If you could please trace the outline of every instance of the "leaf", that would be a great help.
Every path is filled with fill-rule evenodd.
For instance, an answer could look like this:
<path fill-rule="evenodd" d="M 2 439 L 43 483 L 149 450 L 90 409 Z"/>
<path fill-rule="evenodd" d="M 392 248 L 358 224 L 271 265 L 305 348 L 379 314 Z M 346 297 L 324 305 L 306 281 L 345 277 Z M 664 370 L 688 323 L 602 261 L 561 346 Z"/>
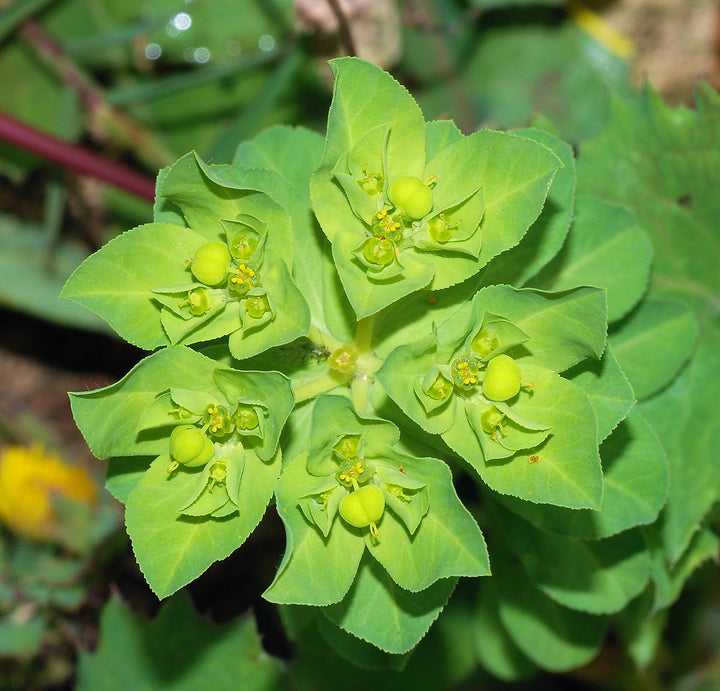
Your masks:
<path fill-rule="evenodd" d="M 92 391 L 70 393 L 70 400 L 74 419 L 94 455 L 100 459 L 112 456 L 152 456 L 166 451 L 169 432 L 168 428 L 138 433 L 137 426 L 144 412 L 152 403 L 158 394 L 172 387 L 192 388 L 198 391 L 212 390 L 212 377 L 218 363 L 184 347 L 178 346 L 161 350 L 143 359 L 124 378 L 112 385 Z"/>
<path fill-rule="evenodd" d="M 525 284 L 553 257 L 560 251 L 571 223 L 574 209 L 575 167 L 572 147 L 551 134 L 538 129 L 521 129 L 516 134 L 532 139 L 550 148 L 559 158 L 563 164 L 554 177 L 543 209 L 519 244 L 495 257 L 480 273 L 479 278 L 482 285 L 501 284 L 511 284 L 519 287 Z"/>
<path fill-rule="evenodd" d="M 711 560 L 717 563 L 720 553 L 720 540 L 715 532 L 707 527 L 702 527 L 695 532 L 682 556 L 671 567 L 665 555 L 662 540 L 662 521 L 643 529 L 643 535 L 646 541 L 651 560 L 651 575 L 655 587 L 653 607 L 654 611 L 667 608 L 674 604 L 680 596 L 690 576 L 704 563 Z"/>
<path fill-rule="evenodd" d="M 198 472 L 182 470 L 169 476 L 167 470 L 170 460 L 168 456 L 160 456 L 151 465 L 141 480 L 128 495 L 126 506 L 126 525 L 139 566 L 152 590 L 161 598 L 166 597 L 197 578 L 212 564 L 227 557 L 244 542 L 259 522 L 272 495 L 280 468 L 279 453 L 272 462 L 267 464 L 255 459 L 248 460 L 243 473 L 239 502 L 243 507 L 238 512 L 224 518 L 193 517 L 181 515 L 179 510 L 193 490 Z"/>
<path fill-rule="evenodd" d="M 565 372 L 565 376 L 583 389 L 593 408 L 596 420 L 598 441 L 602 442 L 616 427 L 618 423 L 624 419 L 635 403 L 634 393 L 627 379 L 621 370 L 613 353 L 613 349 L 608 345 L 600 361 L 586 360 L 569 370 Z"/>
<path fill-rule="evenodd" d="M 525 363 L 522 369 L 523 375 L 534 382 L 532 395 L 520 398 L 513 403 L 513 409 L 529 419 L 552 429 L 545 441 L 531 449 L 522 450 L 506 458 L 497 460 L 484 460 L 479 452 L 479 445 L 469 425 L 458 415 L 452 427 L 442 435 L 445 441 L 477 470 L 484 482 L 493 490 L 529 501 L 573 508 L 599 508 L 602 499 L 603 483 L 594 425 L 588 428 L 588 421 L 594 418 L 589 401 L 580 388 L 550 371 Z"/>
<path fill-rule="evenodd" d="M 639 530 L 631 530 L 606 539 L 589 541 L 578 538 L 562 536 L 536 529 L 532 524 L 504 510 L 500 516 L 503 531 L 514 553 L 518 555 L 526 571 L 537 587 L 560 605 L 592 614 L 608 614 L 618 612 L 643 591 L 650 577 L 650 559 Z"/>
<path fill-rule="evenodd" d="M 505 682 L 518 681 L 533 676 L 537 671 L 536 665 L 526 656 L 521 651 L 513 641 L 500 621 L 498 609 L 499 599 L 494 579 L 486 579 L 481 582 L 478 604 L 474 615 L 475 625 L 473 634 L 477 655 L 481 665 L 493 675 Z"/>
<path fill-rule="evenodd" d="M 388 508 L 378 525 L 380 537 L 376 540 L 369 537 L 366 541 L 370 552 L 385 569 L 399 587 L 415 592 L 424 590 L 439 579 L 455 576 L 478 576 L 489 575 L 490 568 L 485 541 L 478 525 L 458 498 L 453 487 L 450 471 L 446 464 L 434 458 L 409 459 L 402 465 L 409 479 L 426 483 L 429 496 L 429 510 L 422 520 L 416 532 L 410 537 L 405 526 Z"/>
<path fill-rule="evenodd" d="M 629 379 L 637 398 L 643 399 L 659 391 L 675 377 L 692 353 L 698 334 L 697 322 L 691 310 L 679 303 L 646 299 L 641 305 L 612 331 L 610 339 L 615 354 L 621 367 Z"/>
<path fill-rule="evenodd" d="M 328 131 L 325 150 L 321 164 L 313 176 L 310 184 L 313 207 L 324 233 L 332 241 L 337 230 L 343 226 L 341 208 L 352 214 L 345 195 L 332 180 L 332 172 L 338 160 L 364 137 L 377 133 L 382 137 L 389 127 L 392 133 L 387 159 L 398 169 L 396 176 L 411 175 L 402 164 L 407 162 L 421 174 L 425 159 L 424 122 L 419 108 L 406 89 L 378 67 L 356 58 L 340 58 L 330 62 L 335 78 L 333 100 L 328 117 Z M 392 169 L 386 173 L 387 178 L 394 177 Z"/>
<path fill-rule="evenodd" d="M 313 207 L 324 231 L 333 244 L 333 256 L 350 302 L 359 318 L 373 314 L 402 297 L 423 288 L 433 279 L 432 288 L 441 289 L 465 280 L 497 254 L 517 244 L 541 210 L 551 181 L 561 161 L 551 150 L 533 140 L 505 133 L 484 130 L 461 139 L 446 137 L 447 146 L 437 150 L 437 137 L 432 159 L 425 162 L 425 132 L 421 113 L 408 93 L 389 77 L 367 63 L 337 60 L 337 80 L 328 125 L 328 142 L 321 166 L 311 180 Z M 355 160 L 380 168 L 383 178 L 383 189 L 377 203 L 385 205 L 388 183 L 402 176 L 436 177 L 434 214 L 445 210 L 450 221 L 459 223 L 460 233 L 469 239 L 425 252 L 421 244 L 405 248 L 401 243 L 393 276 L 376 276 L 354 256 L 368 233 L 370 217 L 357 218 L 373 207 L 367 198 L 358 194 L 354 176 L 344 172 Z M 371 91 L 375 79 L 383 85 L 356 105 L 356 92 L 346 87 L 346 71 L 351 72 L 350 66 L 360 74 Z M 485 207 L 473 203 L 473 194 L 479 200 L 480 186 Z M 366 100 L 373 97 L 383 105 L 376 113 L 377 105 Z M 475 172 L 472 178 L 459 173 L 470 168 Z M 350 149 L 351 163 L 341 156 Z M 423 231 L 420 223 L 414 234 Z"/>
<path fill-rule="evenodd" d="M 366 555 L 362 561 L 352 588 L 340 603 L 323 608 L 324 615 L 344 630 L 364 640 L 389 653 L 404 653 L 414 648 L 426 633 L 447 602 L 456 584 L 456 579 L 444 579 L 437 581 L 427 589 L 418 593 L 411 593 L 398 587 L 379 564 Z"/>
<path fill-rule="evenodd" d="M 249 316 L 244 319 L 244 328 L 230 333 L 229 342 L 230 351 L 234 357 L 240 360 L 248 358 L 274 346 L 285 344 L 307 334 L 310 323 L 310 313 L 301 293 L 295 285 L 284 263 L 278 262 L 268 268 L 263 277 L 263 286 L 267 287 L 275 318 L 259 327 L 253 328 Z"/>
<path fill-rule="evenodd" d="M 265 129 L 257 137 L 240 143 L 232 163 L 251 168 L 266 168 L 276 172 L 306 200 L 310 209 L 309 187 L 311 174 L 319 164 L 323 151 L 323 137 L 319 133 L 298 127 L 273 126 Z M 266 193 L 271 194 L 267 189 L 263 189 Z M 282 205 L 282 200 L 275 200 Z"/>
<path fill-rule="evenodd" d="M 18 310 L 55 323 L 102 332 L 109 332 L 107 326 L 94 315 L 76 305 L 58 299 L 58 295 L 66 279 L 86 256 L 68 242 L 61 241 L 57 243 L 40 228 L 28 223 L 20 224 L 3 215 L 0 219 L 0 301 L 4 307 Z"/>
<path fill-rule="evenodd" d="M 667 559 L 672 566 L 679 560 L 702 519 L 717 500 L 720 486 L 720 466 L 717 462 L 717 450 L 720 446 L 720 427 L 712 423 L 717 403 L 717 382 L 720 376 L 720 329 L 706 321 L 695 354 L 683 372 L 661 393 L 640 403 L 639 408 L 657 434 L 667 453 L 671 481 L 667 505 L 663 515 L 663 543 Z"/>
<path fill-rule="evenodd" d="M 80 652 L 77 688 L 81 691 L 110 691 L 119 687 L 146 690 L 161 688 L 171 688 L 178 691 L 188 691 L 209 685 L 213 688 L 226 688 L 242 680 L 242 684 L 257 691 L 274 691 L 285 687 L 283 663 L 265 653 L 261 645 L 254 619 L 245 616 L 221 625 L 210 623 L 196 614 L 187 595 L 180 594 L 165 602 L 155 620 L 148 621 L 133 613 L 118 598 L 111 598 L 101 613 L 99 646 L 94 653 Z"/>
<path fill-rule="evenodd" d="M 315 169 L 322 154 L 323 138 L 319 135 L 302 129 L 270 128 L 250 142 L 246 142 L 239 148 L 236 161 L 243 164 L 267 167 L 279 173 L 276 177 L 264 176 L 254 181 L 255 186 L 260 188 L 288 211 L 292 220 L 293 236 L 297 255 L 301 260 L 294 265 L 293 274 L 296 284 L 310 309 L 312 325 L 321 333 L 331 335 L 342 342 L 352 340 L 355 318 L 338 277 L 331 255 L 331 246 L 322 232 L 312 211 L 309 188 L 311 172 Z"/>
<path fill-rule="evenodd" d="M 13 616 L 13 613 L 4 613 L 0 620 L 0 654 L 5 658 L 27 658 L 37 654 L 42 644 L 48 624 L 46 616 L 41 613 L 35 613 L 31 618 Z"/>
<path fill-rule="evenodd" d="M 600 648 L 607 625 L 606 618 L 588 614 L 563 607 L 536 587 L 525 573 L 520 564 L 509 561 L 493 550 L 493 581 L 498 591 L 498 610 L 501 622 L 512 640 L 524 655 L 541 668 L 556 672 L 563 672 L 585 664 L 594 658 Z"/>
<path fill-rule="evenodd" d="M 317 478 L 307 474 L 305 454 L 294 458 L 286 465 L 276 492 L 277 510 L 284 523 L 287 537 L 285 554 L 272 583 L 262 596 L 269 601 L 283 604 L 328 605 L 339 601 L 344 597 L 354 580 L 365 546 L 360 538 L 338 525 L 331 529 L 328 538 L 324 538 L 319 529 L 306 520 L 298 504 L 299 498 L 313 491 Z"/>
<path fill-rule="evenodd" d="M 113 497 L 122 503 L 126 503 L 128 494 L 138 483 L 146 471 L 153 459 L 148 457 L 117 457 L 108 459 L 106 476 L 105 487 Z"/>
<path fill-rule="evenodd" d="M 191 275 L 185 262 L 204 241 L 203 237 L 190 229 L 164 223 L 153 223 L 137 227 L 113 239 L 83 262 L 67 281 L 60 296 L 68 298 L 101 316 L 124 339 L 148 351 L 169 343 L 160 321 L 160 305 L 154 298 L 153 289 L 192 283 Z"/>
<path fill-rule="evenodd" d="M 562 251 L 533 281 L 532 285 L 550 290 L 562 290 L 582 285 L 587 285 L 607 289 L 608 321 L 613 322 L 623 317 L 637 304 L 647 289 L 652 253 L 652 246 L 647 235 L 636 223 L 634 214 L 627 208 L 588 195 L 578 195 L 576 202 L 576 218 Z"/>
<path fill-rule="evenodd" d="M 696 92 L 696 109 L 669 108 L 648 83 L 640 96 L 622 100 L 616 96 L 613 101 L 610 122 L 600 137 L 582 145 L 578 161 L 578 185 L 580 190 L 626 206 L 633 210 L 640 225 L 651 238 L 655 251 L 651 289 L 651 297 L 672 297 L 701 307 L 705 302 L 717 306 L 717 296 L 720 291 L 720 274 L 717 269 L 720 252 L 720 239 L 715 229 L 720 206 L 718 202 L 716 173 L 720 152 L 717 123 L 720 116 L 720 97 L 708 84 L 699 83 Z"/>
<path fill-rule="evenodd" d="M 490 286 L 479 291 L 473 301 L 473 313 L 476 319 L 486 311 L 499 315 L 510 321 L 527 335 L 528 341 L 522 346 L 529 351 L 532 363 L 561 372 L 588 357 L 600 358 L 605 346 L 605 297 L 602 290 L 591 288 L 578 288 L 574 290 L 552 293 L 528 289 L 515 289 L 508 286 Z"/>
<path fill-rule="evenodd" d="M 655 521 L 667 498 L 669 479 L 665 453 L 653 430 L 638 410 L 634 410 L 600 446 L 600 455 L 602 460 L 604 493 L 600 510 L 569 510 L 557 507 L 542 506 L 510 498 L 502 497 L 502 503 L 540 529 L 564 535 L 588 539 L 606 538 L 638 525 L 646 525 Z"/>
<path fill-rule="evenodd" d="M 470 102 L 479 105 L 483 119 L 503 128 L 523 126 L 536 114 L 549 119 L 563 139 L 575 142 L 597 135 L 607 120 L 609 107 L 609 89 L 621 93 L 629 91 L 628 68 L 627 61 L 615 55 L 577 25 L 570 17 L 538 12 L 536 5 L 563 4 L 557 0 L 474 0 L 475 4 L 500 7 L 523 4 L 525 8 L 509 7 L 507 12 L 488 13 L 478 36 L 476 28 L 468 39 L 468 48 L 456 62 Z M 447 109 L 453 93 L 446 89 L 446 96 L 436 110 Z M 438 60 L 432 58 L 428 69 L 434 69 Z"/>

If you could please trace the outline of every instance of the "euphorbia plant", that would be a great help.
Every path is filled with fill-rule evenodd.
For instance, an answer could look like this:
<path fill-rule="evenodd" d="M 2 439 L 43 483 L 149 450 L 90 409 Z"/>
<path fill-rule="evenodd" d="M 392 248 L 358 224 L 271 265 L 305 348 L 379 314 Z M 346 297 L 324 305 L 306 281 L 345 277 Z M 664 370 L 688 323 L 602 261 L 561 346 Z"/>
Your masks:
<path fill-rule="evenodd" d="M 484 130 L 464 137 L 451 121 L 426 122 L 408 91 L 379 69 L 356 58 L 332 62 L 336 80 L 326 138 L 308 131 L 276 127 L 241 145 L 233 165 L 208 165 L 192 152 L 158 175 L 155 221 L 122 234 L 86 261 L 68 281 L 63 294 L 102 315 L 124 339 L 153 352 L 118 383 L 96 391 L 70 394 L 75 418 L 95 455 L 109 459 L 108 487 L 126 506 L 127 527 L 140 568 L 159 597 L 169 596 L 242 545 L 272 503 L 287 528 L 286 553 L 264 597 L 279 604 L 301 606 L 322 631 L 332 625 L 391 654 L 404 654 L 414 648 L 446 605 L 459 578 L 480 577 L 477 625 L 490 638 L 512 647 L 516 668 L 481 644 L 478 657 L 495 673 L 511 678 L 539 666 L 564 670 L 591 659 L 616 614 L 634 600 L 640 619 L 649 610 L 637 599 L 664 568 L 640 525 L 654 523 L 667 498 L 665 454 L 647 422 L 633 411 L 634 392 L 607 342 L 607 322 L 624 316 L 641 300 L 649 271 L 648 251 L 615 282 L 573 280 L 566 270 L 548 280 L 546 267 L 560 252 L 575 214 L 577 228 L 632 228 L 631 212 L 590 196 L 575 201 L 575 167 L 570 147 L 548 132 L 532 129 L 509 133 Z M 536 635 L 553 629 L 579 633 L 547 655 Z M 627 495 L 637 479 L 636 462 L 650 481 L 641 502 Z M 336 632 L 327 639 L 342 652 L 360 643 Z M 462 475 L 475 487 L 458 496 L 452 480 Z M 584 252 L 580 239 L 568 245 L 572 254 Z"/>

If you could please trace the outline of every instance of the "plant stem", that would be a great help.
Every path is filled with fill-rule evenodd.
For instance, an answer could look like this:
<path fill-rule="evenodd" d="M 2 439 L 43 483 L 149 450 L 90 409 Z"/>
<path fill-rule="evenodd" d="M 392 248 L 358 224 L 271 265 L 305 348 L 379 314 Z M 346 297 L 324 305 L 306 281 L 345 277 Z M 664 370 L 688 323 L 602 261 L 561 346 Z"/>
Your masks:
<path fill-rule="evenodd" d="M 371 349 L 371 347 L 375 318 L 373 314 L 358 321 L 355 339 L 355 346 L 360 354 L 368 353 Z"/>
<path fill-rule="evenodd" d="M 98 178 L 152 202 L 155 196 L 155 184 L 151 179 L 124 166 L 78 146 L 61 140 L 42 132 L 0 113 L 0 138 L 77 172 Z"/>
<path fill-rule="evenodd" d="M 46 66 L 54 72 L 78 95 L 88 112 L 88 128 L 94 135 L 109 138 L 132 151 L 141 160 L 152 169 L 166 167 L 175 158 L 164 149 L 150 132 L 108 103 L 100 86 L 94 79 L 71 60 L 63 50 L 46 32 L 41 25 L 33 20 L 27 20 L 18 31 Z"/>
<path fill-rule="evenodd" d="M 361 375 L 356 375 L 351 384 L 351 399 L 357 413 L 362 414 L 366 411 L 368 403 L 370 387 L 372 378 L 370 375 L 360 374 Z"/>
<path fill-rule="evenodd" d="M 293 390 L 293 392 L 296 404 L 314 398 L 321 394 L 332 390 L 346 383 L 347 378 L 333 371 L 330 371 L 325 374 L 317 378 L 299 386 Z"/>

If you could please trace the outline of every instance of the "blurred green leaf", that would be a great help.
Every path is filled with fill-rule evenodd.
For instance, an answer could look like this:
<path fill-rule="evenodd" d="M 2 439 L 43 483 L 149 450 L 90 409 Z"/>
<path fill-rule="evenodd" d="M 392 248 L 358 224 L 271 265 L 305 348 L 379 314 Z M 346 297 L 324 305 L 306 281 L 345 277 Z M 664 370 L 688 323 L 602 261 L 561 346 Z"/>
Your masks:
<path fill-rule="evenodd" d="M 117 598 L 111 599 L 103 610 L 100 623 L 100 643 L 94 654 L 81 653 L 77 684 L 78 691 L 112 691 L 122 688 L 146 691 L 165 689 L 176 691 L 195 691 L 201 688 L 214 689 L 239 688 L 257 691 L 277 691 L 286 688 L 284 665 L 276 658 L 272 658 L 262 649 L 254 620 L 250 617 L 241 617 L 223 625 L 215 625 L 197 616 L 187 595 L 179 594 L 167 602 L 154 620 L 148 621 L 133 613 Z"/>

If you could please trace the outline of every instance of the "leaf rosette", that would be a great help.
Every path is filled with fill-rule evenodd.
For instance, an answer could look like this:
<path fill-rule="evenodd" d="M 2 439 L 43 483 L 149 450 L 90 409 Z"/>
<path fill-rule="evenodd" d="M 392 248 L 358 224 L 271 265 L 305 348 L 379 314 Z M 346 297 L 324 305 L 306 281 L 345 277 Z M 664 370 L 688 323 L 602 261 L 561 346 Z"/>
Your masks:
<path fill-rule="evenodd" d="M 231 355 L 242 360 L 273 346 L 284 344 L 308 332 L 309 311 L 292 277 L 293 245 L 290 215 L 264 192 L 244 186 L 236 179 L 225 180 L 220 173 L 190 153 L 160 174 L 156 221 L 123 233 L 85 261 L 68 280 L 62 294 L 98 313 L 125 339 L 147 350 L 169 345 L 188 345 L 227 336 Z"/>
<path fill-rule="evenodd" d="M 489 574 L 489 562 L 482 532 L 454 493 L 449 468 L 437 459 L 416 457 L 403 450 L 398 429 L 389 422 L 356 414 L 348 398 L 323 394 L 314 405 L 308 450 L 286 464 L 276 493 L 278 509 L 288 532 L 288 548 L 277 575 L 264 597 L 276 602 L 322 606 L 339 602 L 350 590 L 365 550 L 378 561 L 399 588 L 414 592 L 424 591 L 438 580 L 455 576 L 479 576 Z"/>
<path fill-rule="evenodd" d="M 562 164 L 552 151 L 537 141 L 506 133 L 481 131 L 465 137 L 451 123 L 425 123 L 418 105 L 403 87 L 376 66 L 348 57 L 331 62 L 337 80 L 328 123 L 327 142 L 322 162 L 311 180 L 312 205 L 323 230 L 333 244 L 333 258 L 350 302 L 359 318 L 371 315 L 397 300 L 424 287 L 440 289 L 462 282 L 476 273 L 495 256 L 517 244 L 540 213 L 553 177 Z M 356 84 L 376 92 L 373 99 L 363 101 Z"/>
<path fill-rule="evenodd" d="M 585 289 L 554 295 L 497 286 L 484 290 L 426 337 L 394 349 L 376 376 L 385 390 L 420 427 L 437 435 L 478 471 L 483 480 L 494 490 L 532 501 L 576 508 L 598 508 L 602 495 L 602 477 L 599 458 L 597 430 L 582 423 L 595 417 L 593 406 L 581 387 L 557 374 L 589 356 L 601 356 L 606 329 L 600 316 L 591 324 L 585 316 L 586 302 L 602 298 L 602 292 Z M 583 331 L 573 325 L 574 320 L 584 320 Z M 594 306 L 602 316 L 602 304 Z"/>
<path fill-rule="evenodd" d="M 226 557 L 246 539 L 260 520 L 271 498 L 279 475 L 281 460 L 278 438 L 295 402 L 287 378 L 276 372 L 239 371 L 222 365 L 180 345 L 164 349 L 144 359 L 117 383 L 99 390 L 70 394 L 74 417 L 95 456 L 109 459 L 115 475 L 122 474 L 122 465 L 130 467 L 125 499 L 127 528 L 140 566 L 154 591 L 164 597 L 198 576 L 213 562 Z M 149 465 L 144 472 L 135 472 L 134 456 L 148 458 Z M 158 551 L 159 540 L 165 546 Z"/>

